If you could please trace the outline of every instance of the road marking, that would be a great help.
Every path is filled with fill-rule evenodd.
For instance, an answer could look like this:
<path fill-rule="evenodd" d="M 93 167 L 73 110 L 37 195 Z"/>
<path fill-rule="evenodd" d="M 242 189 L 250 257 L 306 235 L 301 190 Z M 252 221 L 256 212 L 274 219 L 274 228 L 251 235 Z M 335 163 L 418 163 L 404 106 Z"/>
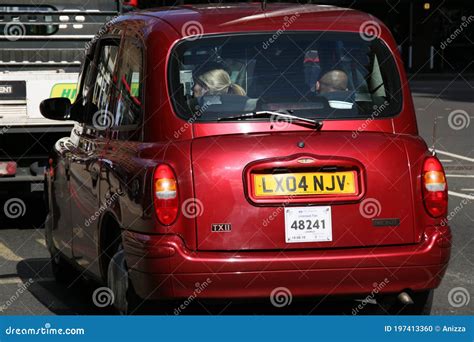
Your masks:
<path fill-rule="evenodd" d="M 446 177 L 459 178 L 474 178 L 474 175 L 460 175 L 450 174 L 446 174 Z"/>
<path fill-rule="evenodd" d="M 0 258 L 2 258 L 9 261 L 13 261 L 18 262 L 23 260 L 24 259 L 20 257 L 14 252 L 4 244 L 1 241 L 0 243 Z"/>
<path fill-rule="evenodd" d="M 445 151 L 437 150 L 436 148 L 436 153 L 438 154 L 445 155 L 447 156 L 472 162 L 474 162 L 474 158 L 472 158 L 460 155 Z M 432 151 L 432 149 L 429 150 Z"/>
<path fill-rule="evenodd" d="M 45 239 L 43 238 L 39 238 L 35 240 L 37 241 L 35 242 L 37 242 L 46 248 L 46 246 Z"/>
<path fill-rule="evenodd" d="M 474 189 L 464 188 L 462 188 L 461 191 L 474 191 Z"/>
<path fill-rule="evenodd" d="M 21 278 L 17 277 L 12 277 L 8 278 L 1 278 L 0 281 L 0 285 L 6 285 L 19 284 L 23 283 L 23 280 Z"/>
<path fill-rule="evenodd" d="M 472 200 L 474 200 L 474 196 L 464 194 L 451 191 L 448 191 L 448 194 L 453 196 L 462 198 Z"/>
<path fill-rule="evenodd" d="M 449 163 L 453 161 L 454 160 L 448 159 L 440 159 L 440 163 L 441 162 Z"/>
<path fill-rule="evenodd" d="M 0 278 L 0 285 L 10 285 L 28 283 L 29 281 L 29 279 L 22 279 L 19 277 L 9 277 L 7 278 Z M 52 278 L 38 278 L 36 279 L 32 278 L 33 282 L 50 282 L 55 281 L 55 279 L 51 277 Z"/>

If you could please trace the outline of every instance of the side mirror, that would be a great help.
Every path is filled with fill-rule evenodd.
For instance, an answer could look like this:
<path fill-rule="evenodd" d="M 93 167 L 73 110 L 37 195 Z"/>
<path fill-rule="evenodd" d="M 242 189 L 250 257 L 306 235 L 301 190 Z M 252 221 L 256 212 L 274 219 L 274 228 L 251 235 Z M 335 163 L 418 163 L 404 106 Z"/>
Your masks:
<path fill-rule="evenodd" d="M 70 117 L 71 103 L 69 99 L 64 97 L 58 98 L 51 98 L 43 100 L 40 105 L 40 111 L 42 115 L 46 118 L 54 120 L 66 120 L 71 119 Z"/>

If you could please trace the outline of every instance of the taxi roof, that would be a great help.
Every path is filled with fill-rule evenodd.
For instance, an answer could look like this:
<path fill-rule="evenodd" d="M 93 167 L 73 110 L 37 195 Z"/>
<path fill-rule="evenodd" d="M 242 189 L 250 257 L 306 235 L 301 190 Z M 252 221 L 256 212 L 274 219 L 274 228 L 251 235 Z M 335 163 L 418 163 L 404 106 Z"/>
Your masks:
<path fill-rule="evenodd" d="M 277 3 L 269 4 L 263 10 L 261 2 L 252 3 L 213 4 L 185 5 L 146 10 L 134 13 L 154 17 L 165 21 L 183 36 L 231 32 L 259 31 L 298 30 L 359 31 L 362 24 L 370 22 L 379 27 L 384 26 L 379 20 L 368 14 L 351 9 L 327 5 L 318 5 L 310 4 L 306 5 L 296 4 Z"/>

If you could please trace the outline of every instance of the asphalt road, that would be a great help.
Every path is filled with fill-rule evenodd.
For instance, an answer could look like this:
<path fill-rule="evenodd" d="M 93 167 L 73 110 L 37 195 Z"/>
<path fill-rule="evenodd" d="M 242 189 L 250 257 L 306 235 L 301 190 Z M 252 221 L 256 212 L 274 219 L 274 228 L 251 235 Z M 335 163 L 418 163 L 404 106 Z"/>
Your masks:
<path fill-rule="evenodd" d="M 433 314 L 459 315 L 474 314 L 474 79 L 468 80 L 460 76 L 436 81 L 430 80 L 412 82 L 411 86 L 414 97 L 417 118 L 420 134 L 431 147 L 435 140 L 434 145 L 443 164 L 448 178 L 450 221 L 454 238 L 451 259 L 447 272 L 440 286 L 435 292 L 435 297 Z M 470 296 L 469 304 L 458 308 L 450 305 L 448 299 L 450 291 L 456 292 L 457 288 L 464 288 Z M 433 128 L 436 117 L 436 134 L 433 134 Z"/>
<path fill-rule="evenodd" d="M 474 81 L 468 81 L 459 76 L 443 80 L 415 81 L 411 84 L 415 102 L 420 133 L 431 146 L 433 139 L 433 120 L 437 118 L 437 129 L 435 146 L 447 172 L 450 194 L 450 218 L 454 239 L 451 261 L 441 286 L 435 291 L 434 304 L 432 313 L 438 315 L 459 315 L 474 314 L 474 141 Z M 31 222 L 26 222 L 26 228 L 10 223 L 1 223 L 0 238 L 0 315 L 91 314 L 110 314 L 115 313 L 110 309 L 101 309 L 93 304 L 92 295 L 97 286 L 89 281 L 81 281 L 69 288 L 55 282 L 51 274 L 42 228 L 31 228 Z M 275 308 L 267 301 L 258 303 L 252 302 L 203 303 L 196 299 L 183 313 L 187 314 L 343 314 L 351 314 L 354 303 L 327 301 L 322 302 L 318 299 L 294 302 L 283 308 Z M 166 310 L 158 312 L 173 314 L 172 305 Z"/>

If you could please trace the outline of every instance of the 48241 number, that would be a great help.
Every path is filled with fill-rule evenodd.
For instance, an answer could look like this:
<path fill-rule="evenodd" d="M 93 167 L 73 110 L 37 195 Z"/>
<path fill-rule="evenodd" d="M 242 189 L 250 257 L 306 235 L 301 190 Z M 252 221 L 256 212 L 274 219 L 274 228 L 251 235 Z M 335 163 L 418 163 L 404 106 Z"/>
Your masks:
<path fill-rule="evenodd" d="M 313 221 L 311 220 L 297 220 L 293 221 L 290 227 L 291 229 L 300 230 L 325 229 L 326 227 L 325 220 L 318 220 L 318 219 Z"/>

